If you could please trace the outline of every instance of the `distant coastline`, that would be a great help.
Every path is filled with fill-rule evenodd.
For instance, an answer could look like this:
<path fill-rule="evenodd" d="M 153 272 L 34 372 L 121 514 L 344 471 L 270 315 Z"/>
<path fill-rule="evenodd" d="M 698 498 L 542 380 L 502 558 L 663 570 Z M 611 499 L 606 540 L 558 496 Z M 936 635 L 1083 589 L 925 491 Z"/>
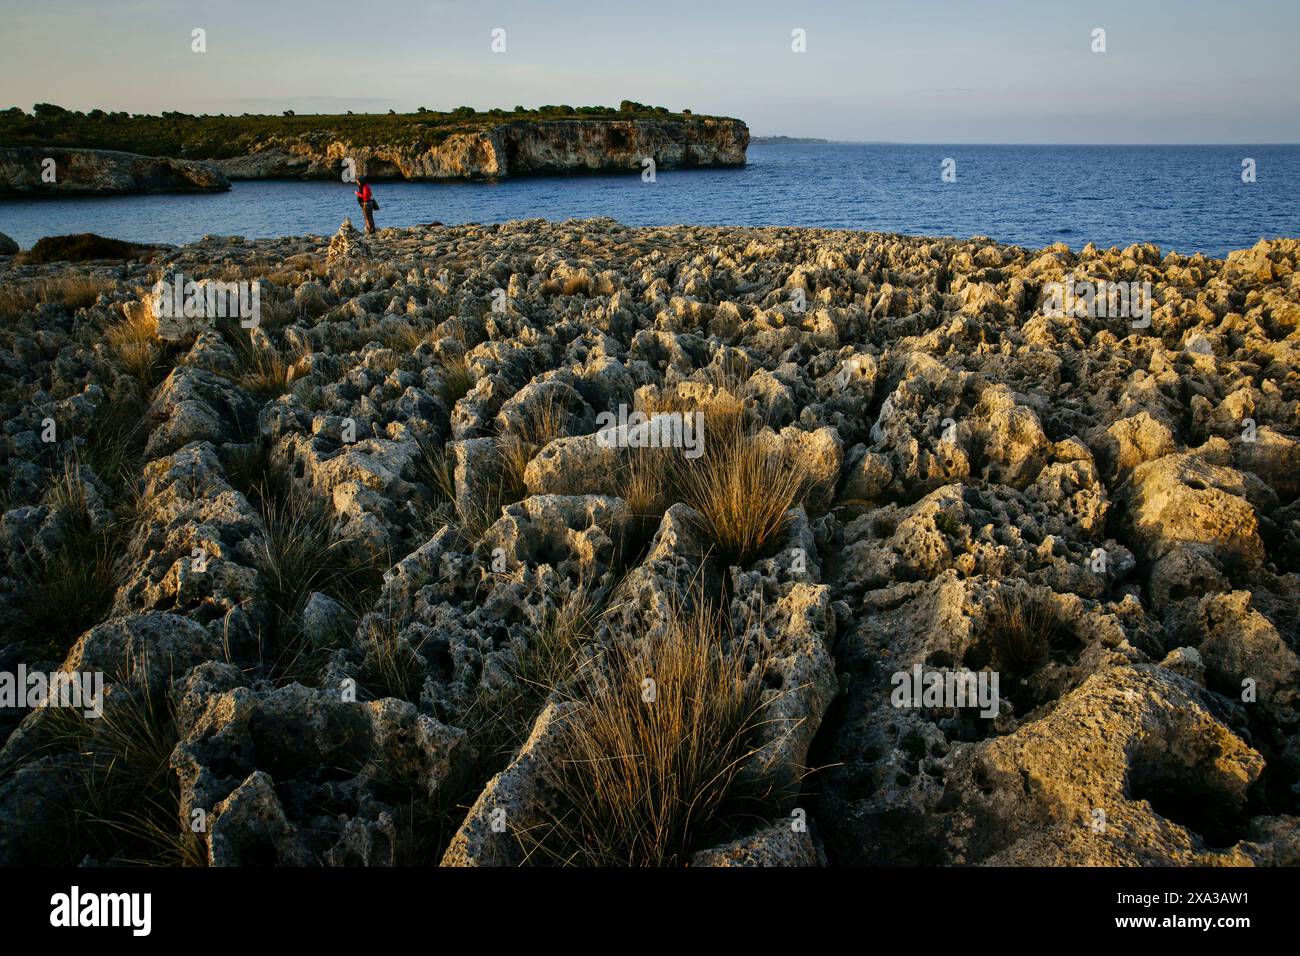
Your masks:
<path fill-rule="evenodd" d="M 751 145 L 784 145 L 807 144 L 828 144 L 829 140 L 820 138 L 777 136 L 764 136 L 760 137 L 751 137 L 750 141 Z"/>
<path fill-rule="evenodd" d="M 744 166 L 750 138 L 747 124 L 735 118 L 699 115 L 625 101 L 618 108 L 553 106 L 480 112 L 465 106 L 449 112 L 420 111 L 412 114 L 281 115 L 199 116 L 170 112 L 158 116 L 92 111 L 83 114 L 40 103 L 30 115 L 16 108 L 0 111 L 0 195 L 117 194 L 175 189 L 179 191 L 225 190 L 229 180 L 286 179 L 350 180 L 360 174 L 379 180 L 494 180 L 524 175 L 602 172 L 641 172 L 650 167 L 670 169 Z"/>

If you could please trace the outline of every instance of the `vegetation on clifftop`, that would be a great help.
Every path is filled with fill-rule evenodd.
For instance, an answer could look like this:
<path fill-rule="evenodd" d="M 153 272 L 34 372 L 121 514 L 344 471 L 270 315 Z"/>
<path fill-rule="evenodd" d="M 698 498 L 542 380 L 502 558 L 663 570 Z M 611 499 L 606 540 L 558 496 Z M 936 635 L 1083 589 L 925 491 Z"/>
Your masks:
<path fill-rule="evenodd" d="M 530 110 L 520 106 L 479 112 L 466 105 L 447 112 L 424 110 L 402 114 L 295 115 L 290 109 L 282 115 L 191 115 L 173 111 L 155 115 L 103 111 L 73 112 L 51 104 L 37 104 L 29 115 L 16 106 L 0 112 L 0 146 L 54 146 L 118 150 L 145 155 L 201 159 L 220 159 L 247 155 L 274 138 L 311 140 L 345 139 L 359 146 L 396 145 L 427 149 L 438 145 L 451 135 L 507 124 L 575 120 L 658 120 L 727 119 L 722 117 L 694 116 L 688 109 L 679 113 L 626 100 L 618 107 L 549 105 Z"/>

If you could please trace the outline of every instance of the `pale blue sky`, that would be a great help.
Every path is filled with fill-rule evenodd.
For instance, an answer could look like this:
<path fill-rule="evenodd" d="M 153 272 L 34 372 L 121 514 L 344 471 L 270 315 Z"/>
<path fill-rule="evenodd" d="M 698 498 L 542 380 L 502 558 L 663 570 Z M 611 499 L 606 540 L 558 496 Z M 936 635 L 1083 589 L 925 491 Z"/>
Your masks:
<path fill-rule="evenodd" d="M 342 3 L 318 0 L 0 0 L 0 105 L 29 108 L 41 100 L 76 109 L 207 112 L 330 112 L 557 104 L 617 104 L 620 99 L 743 117 L 754 133 L 939 143 L 1255 143 L 1300 141 L 1300 2 L 1296 0 L 838 0 L 834 2 L 570 0 Z M 207 30 L 207 53 L 190 53 L 190 30 Z M 490 52 L 490 31 L 506 29 L 507 53 Z M 807 31 L 807 53 L 791 53 L 791 29 Z M 1107 53 L 1091 52 L 1091 30 L 1106 29 Z"/>

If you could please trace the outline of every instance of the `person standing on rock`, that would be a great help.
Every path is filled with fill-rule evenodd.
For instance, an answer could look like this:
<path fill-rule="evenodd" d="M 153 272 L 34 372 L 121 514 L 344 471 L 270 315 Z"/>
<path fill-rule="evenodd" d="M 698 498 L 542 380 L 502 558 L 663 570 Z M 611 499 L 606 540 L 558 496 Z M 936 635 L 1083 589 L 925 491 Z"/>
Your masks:
<path fill-rule="evenodd" d="M 357 190 L 355 194 L 362 209 L 365 223 L 365 230 L 367 234 L 373 234 L 376 230 L 373 216 L 373 212 L 379 208 L 378 203 L 374 200 L 372 191 L 365 176 L 357 178 Z"/>

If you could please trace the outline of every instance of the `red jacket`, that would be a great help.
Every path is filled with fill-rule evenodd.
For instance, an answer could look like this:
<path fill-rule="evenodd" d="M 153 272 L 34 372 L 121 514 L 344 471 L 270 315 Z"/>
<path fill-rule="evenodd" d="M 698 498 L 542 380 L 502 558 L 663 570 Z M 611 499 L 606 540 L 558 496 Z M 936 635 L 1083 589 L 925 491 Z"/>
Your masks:
<path fill-rule="evenodd" d="M 373 195 L 369 184 L 364 184 L 355 194 L 360 203 L 364 204 L 372 201 Z"/>

